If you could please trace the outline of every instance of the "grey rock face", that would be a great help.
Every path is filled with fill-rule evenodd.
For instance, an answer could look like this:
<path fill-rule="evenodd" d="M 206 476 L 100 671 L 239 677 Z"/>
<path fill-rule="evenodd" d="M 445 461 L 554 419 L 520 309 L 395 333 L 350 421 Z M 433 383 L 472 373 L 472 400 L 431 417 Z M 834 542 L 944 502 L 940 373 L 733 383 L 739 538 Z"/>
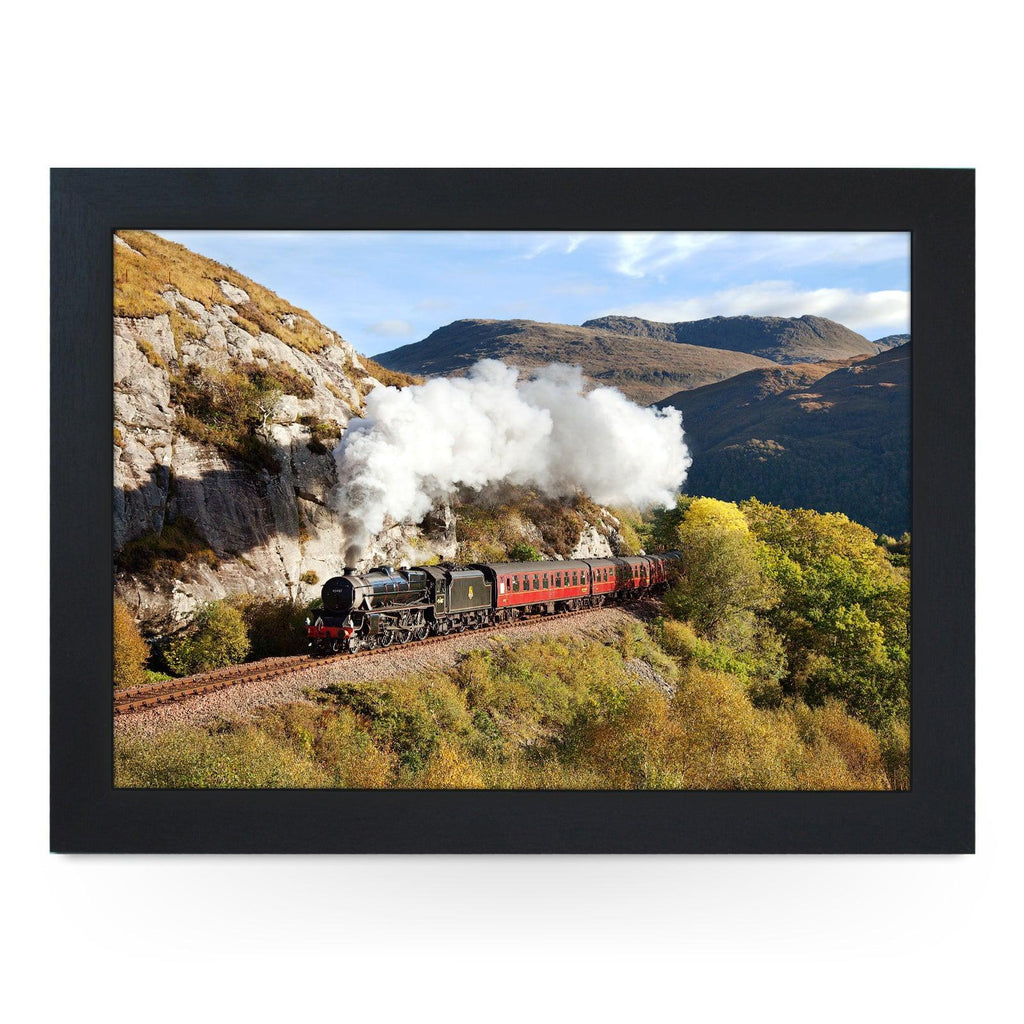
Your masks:
<path fill-rule="evenodd" d="M 159 533 L 170 522 L 188 519 L 216 556 L 220 567 L 189 561 L 171 578 L 152 579 L 119 572 L 115 586 L 148 633 L 174 632 L 202 602 L 242 593 L 307 601 L 318 595 L 321 582 L 342 571 L 345 541 L 329 496 L 337 480 L 331 452 L 311 450 L 309 429 L 298 420 L 310 416 L 345 427 L 358 410 L 362 399 L 351 378 L 365 379 L 365 371 L 352 347 L 336 334 L 330 346 L 313 355 L 292 348 L 270 334 L 251 335 L 235 323 L 226 304 L 209 310 L 174 291 L 163 295 L 192 326 L 176 346 L 169 315 L 138 319 L 114 318 L 114 552 L 120 552 L 128 542 Z M 277 454 L 280 470 L 255 469 L 183 434 L 177 426 L 178 411 L 172 406 L 170 375 L 188 364 L 227 370 L 233 358 L 246 363 L 266 358 L 286 364 L 312 381 L 312 398 L 284 395 L 268 418 L 264 438 Z M 409 561 L 409 555 L 451 557 L 455 547 L 452 521 L 435 515 L 430 533 L 398 525 L 384 532 L 367 553 L 367 561 Z M 223 281 L 224 297 L 233 302 L 247 301 L 243 291 Z"/>

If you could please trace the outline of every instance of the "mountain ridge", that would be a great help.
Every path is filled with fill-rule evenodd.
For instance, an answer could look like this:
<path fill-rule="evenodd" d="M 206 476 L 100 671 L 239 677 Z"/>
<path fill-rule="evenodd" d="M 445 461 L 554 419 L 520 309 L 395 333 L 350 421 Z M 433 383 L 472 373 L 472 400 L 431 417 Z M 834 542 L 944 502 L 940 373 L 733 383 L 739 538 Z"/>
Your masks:
<path fill-rule="evenodd" d="M 578 326 L 523 320 L 461 319 L 439 328 L 425 339 L 375 356 L 386 369 L 430 376 L 460 375 L 480 359 L 497 358 L 526 370 L 553 362 L 579 364 L 593 384 L 616 386 L 635 401 L 644 405 L 684 388 L 700 386 L 758 366 L 769 365 L 771 361 L 750 354 L 670 342 L 662 339 L 640 338 L 614 332 Z"/>
<path fill-rule="evenodd" d="M 898 536 L 910 528 L 910 345 L 905 344 L 866 358 L 851 359 L 837 364 L 806 364 L 754 370 L 698 389 L 679 392 L 655 405 L 679 409 L 694 460 L 686 485 L 689 492 L 734 500 L 755 497 L 785 507 L 805 507 L 824 512 L 840 512 L 881 532 Z"/>
<path fill-rule="evenodd" d="M 779 363 L 812 362 L 875 354 L 878 350 L 865 337 L 835 321 L 812 315 L 797 317 L 749 316 L 719 316 L 692 321 L 660 322 L 637 317 L 610 315 L 586 321 L 582 326 L 610 330 L 635 336 L 654 337 L 675 342 L 748 353 Z"/>

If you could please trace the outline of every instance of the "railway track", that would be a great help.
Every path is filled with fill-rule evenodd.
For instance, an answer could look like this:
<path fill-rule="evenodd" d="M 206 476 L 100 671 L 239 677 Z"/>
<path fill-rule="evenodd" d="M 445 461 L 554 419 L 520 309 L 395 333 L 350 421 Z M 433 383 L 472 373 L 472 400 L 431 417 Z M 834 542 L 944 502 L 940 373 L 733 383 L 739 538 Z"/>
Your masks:
<path fill-rule="evenodd" d="M 202 674 L 148 686 L 113 691 L 113 712 L 115 716 L 159 707 L 245 683 L 263 681 L 292 674 L 314 664 L 323 665 L 359 658 L 378 657 L 397 650 L 430 646 L 455 640 L 464 635 L 484 635 L 509 630 L 533 621 L 550 621 L 586 615 L 601 608 L 589 608 L 579 610 L 532 616 L 513 623 L 504 623 L 413 641 L 409 641 L 357 652 L 322 656 L 302 655 L 270 659 L 248 665 L 231 666 Z"/>

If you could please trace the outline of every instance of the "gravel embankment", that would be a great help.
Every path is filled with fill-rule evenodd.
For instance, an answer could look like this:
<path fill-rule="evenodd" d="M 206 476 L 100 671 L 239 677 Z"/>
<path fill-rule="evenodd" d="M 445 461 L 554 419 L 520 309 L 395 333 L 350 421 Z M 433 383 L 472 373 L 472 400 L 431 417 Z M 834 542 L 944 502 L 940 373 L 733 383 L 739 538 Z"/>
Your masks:
<path fill-rule="evenodd" d="M 379 653 L 373 656 L 332 664 L 321 664 L 278 679 L 243 684 L 163 707 L 117 716 L 114 720 L 115 735 L 151 735 L 174 725 L 199 726 L 218 719 L 236 719 L 249 717 L 262 708 L 280 703 L 306 701 L 305 690 L 343 681 L 361 682 L 382 680 L 399 675 L 454 665 L 459 655 L 469 650 L 491 646 L 500 639 L 517 640 L 541 636 L 576 635 L 604 640 L 626 622 L 636 620 L 631 613 L 619 608 L 606 608 L 568 619 L 539 620 L 502 631 L 477 636 L 471 633 L 451 638 L 445 642 Z"/>

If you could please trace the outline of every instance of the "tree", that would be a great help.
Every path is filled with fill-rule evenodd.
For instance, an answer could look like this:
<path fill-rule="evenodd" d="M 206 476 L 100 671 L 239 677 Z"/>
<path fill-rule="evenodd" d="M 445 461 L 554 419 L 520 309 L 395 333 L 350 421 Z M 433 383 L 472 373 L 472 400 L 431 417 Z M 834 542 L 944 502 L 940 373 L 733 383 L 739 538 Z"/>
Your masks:
<path fill-rule="evenodd" d="M 885 547 L 878 544 L 872 531 L 839 514 L 823 514 L 803 509 L 786 510 L 750 499 L 741 506 L 754 534 L 763 542 L 761 556 L 766 576 L 777 585 L 780 599 L 767 615 L 773 626 L 785 639 L 790 669 L 788 687 L 812 703 L 820 703 L 831 695 L 843 700 L 849 709 L 878 728 L 892 718 L 906 718 L 909 707 L 909 580 L 906 568 L 894 566 Z"/>
<path fill-rule="evenodd" d="M 690 621 L 703 636 L 716 637 L 728 632 L 729 621 L 741 612 L 746 619 L 751 611 L 768 607 L 772 591 L 762 575 L 758 541 L 751 533 L 743 514 L 736 505 L 710 498 L 699 498 L 691 501 L 675 531 L 675 542 L 682 552 L 682 568 L 680 576 L 667 595 L 666 602 L 672 615 Z"/>
<path fill-rule="evenodd" d="M 241 662 L 250 651 L 250 643 L 242 614 L 238 609 L 222 601 L 202 605 L 189 629 L 172 640 L 165 651 L 165 659 L 172 671 L 179 675 L 190 675 Z"/>
<path fill-rule="evenodd" d="M 145 666 L 150 654 L 149 647 L 143 639 L 131 613 L 123 601 L 115 598 L 113 622 L 114 660 L 113 685 L 116 690 L 138 686 L 145 682 Z"/>

